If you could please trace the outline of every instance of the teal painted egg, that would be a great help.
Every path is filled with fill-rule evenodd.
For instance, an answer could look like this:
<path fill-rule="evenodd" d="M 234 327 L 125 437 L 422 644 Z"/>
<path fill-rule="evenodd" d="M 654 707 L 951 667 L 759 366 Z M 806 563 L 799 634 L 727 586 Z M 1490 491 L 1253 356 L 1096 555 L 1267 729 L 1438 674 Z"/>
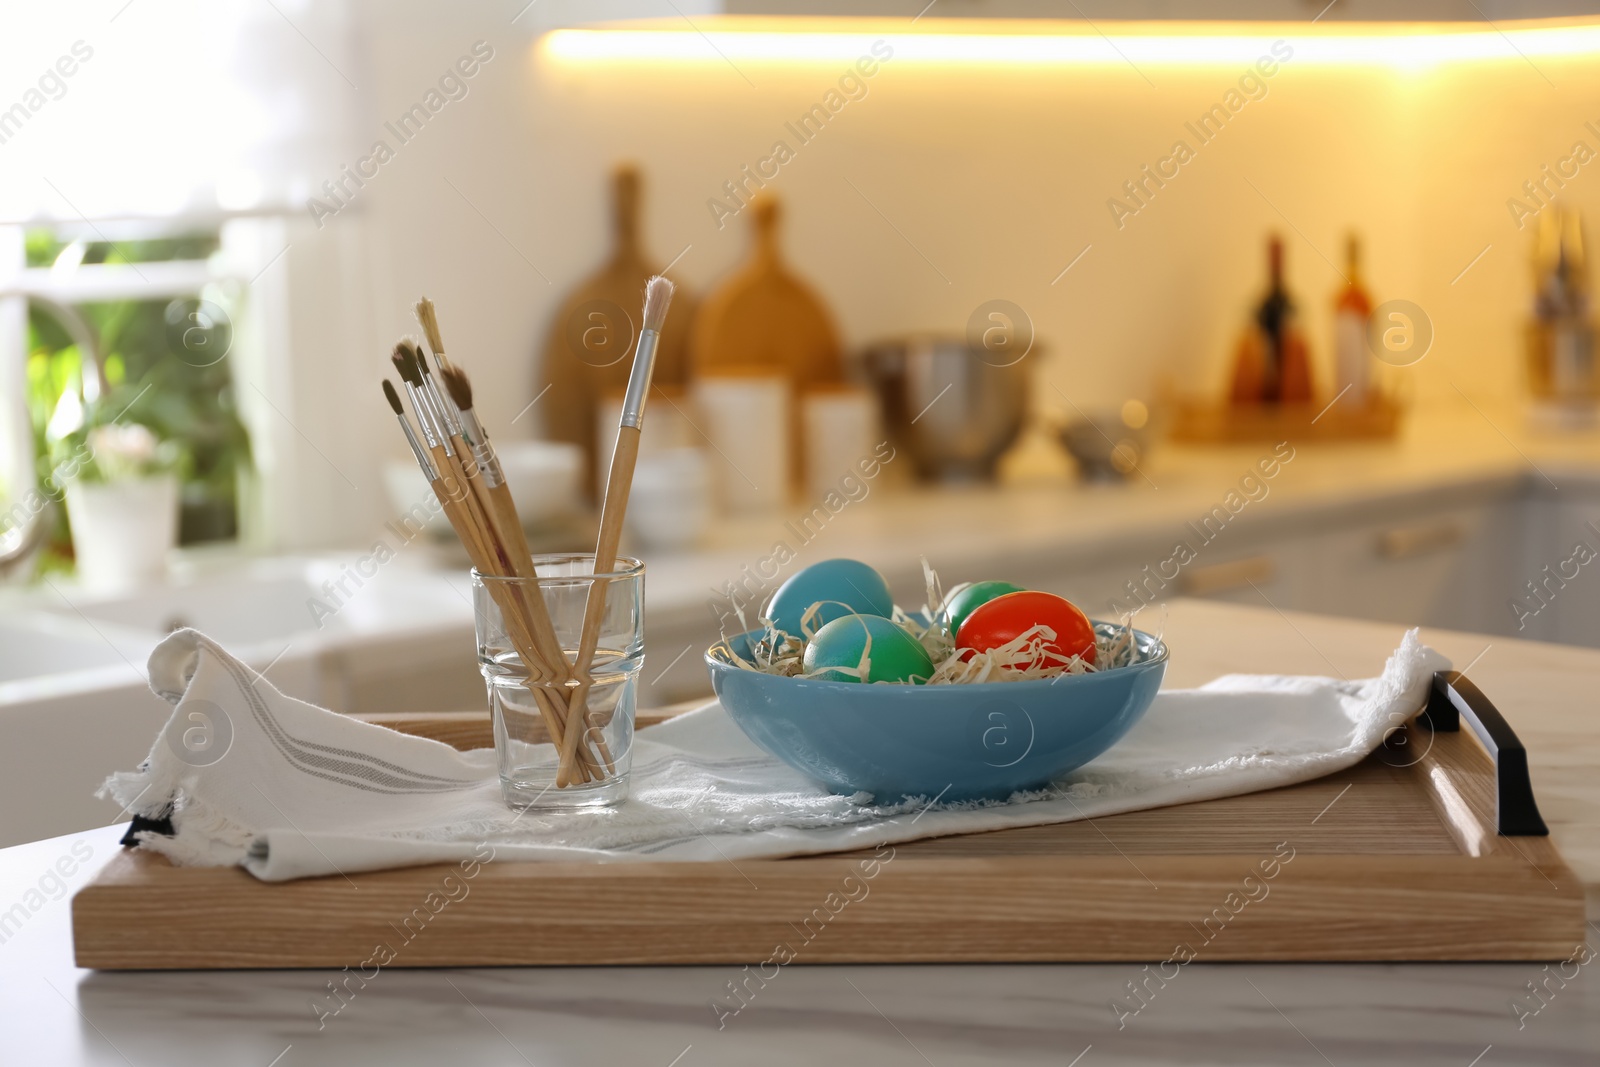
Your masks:
<path fill-rule="evenodd" d="M 797 637 L 803 636 L 801 622 L 807 610 L 814 604 L 824 604 L 810 621 L 813 632 L 829 622 L 851 614 L 890 617 L 893 612 L 893 600 L 885 580 L 870 566 L 851 559 L 831 559 L 808 566 L 791 577 L 775 593 L 763 613 L 779 630 Z"/>
<path fill-rule="evenodd" d="M 869 656 L 868 673 L 864 679 L 836 671 L 825 671 L 816 677 L 838 681 L 889 682 L 923 684 L 932 674 L 935 666 L 919 641 L 888 618 L 876 615 L 852 614 L 830 621 L 815 633 L 806 646 L 803 663 L 807 674 L 830 667 L 859 668 L 864 652 Z"/>
<path fill-rule="evenodd" d="M 957 591 L 947 598 L 940 612 L 941 619 L 948 627 L 953 636 L 968 616 L 979 606 L 1007 593 L 1025 591 L 1023 587 L 1005 581 L 991 580 L 973 583 Z"/>

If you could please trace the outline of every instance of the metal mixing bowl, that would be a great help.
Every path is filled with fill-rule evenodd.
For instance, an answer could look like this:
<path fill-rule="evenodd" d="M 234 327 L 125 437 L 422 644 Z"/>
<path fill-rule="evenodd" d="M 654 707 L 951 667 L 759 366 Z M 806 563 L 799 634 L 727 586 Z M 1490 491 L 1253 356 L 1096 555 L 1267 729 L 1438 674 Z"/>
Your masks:
<path fill-rule="evenodd" d="M 960 337 L 918 336 L 875 344 L 863 355 L 864 368 L 880 399 L 888 429 L 896 445 L 908 451 L 920 477 L 927 480 L 954 481 L 992 478 L 997 460 L 1017 438 L 1024 425 L 1028 371 L 1019 362 L 1000 366 L 989 354 Z"/>

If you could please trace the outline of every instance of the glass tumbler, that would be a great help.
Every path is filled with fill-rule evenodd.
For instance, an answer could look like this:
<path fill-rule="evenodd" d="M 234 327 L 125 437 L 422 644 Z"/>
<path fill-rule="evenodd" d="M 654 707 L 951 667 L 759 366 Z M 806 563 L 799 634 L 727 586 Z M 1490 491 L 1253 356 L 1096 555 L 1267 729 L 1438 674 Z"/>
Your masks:
<path fill-rule="evenodd" d="M 618 805 L 628 794 L 638 676 L 643 664 L 643 563 L 620 557 L 612 571 L 595 575 L 593 555 L 534 555 L 535 578 L 472 575 L 479 665 L 487 685 L 503 796 L 512 809 L 584 810 Z M 586 674 L 577 667 L 587 640 L 593 644 Z"/>

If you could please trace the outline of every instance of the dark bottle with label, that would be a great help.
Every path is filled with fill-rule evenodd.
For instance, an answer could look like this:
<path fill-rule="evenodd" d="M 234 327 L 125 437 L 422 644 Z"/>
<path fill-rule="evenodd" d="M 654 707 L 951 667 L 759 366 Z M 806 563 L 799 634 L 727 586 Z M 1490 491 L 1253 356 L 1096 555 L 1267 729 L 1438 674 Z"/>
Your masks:
<path fill-rule="evenodd" d="M 1290 335 L 1294 327 L 1295 305 L 1283 282 L 1283 245 L 1280 236 L 1272 235 L 1268 244 L 1269 290 L 1256 309 L 1255 318 L 1263 344 L 1262 361 L 1261 400 L 1274 404 L 1284 398 L 1284 374 Z"/>

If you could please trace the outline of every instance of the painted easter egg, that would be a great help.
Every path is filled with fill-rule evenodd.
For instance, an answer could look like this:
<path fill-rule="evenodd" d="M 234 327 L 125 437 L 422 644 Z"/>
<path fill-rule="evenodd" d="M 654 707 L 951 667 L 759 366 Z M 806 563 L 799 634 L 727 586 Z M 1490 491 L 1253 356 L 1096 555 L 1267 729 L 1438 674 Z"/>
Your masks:
<path fill-rule="evenodd" d="M 891 617 L 893 610 L 893 600 L 885 580 L 870 566 L 851 559 L 831 559 L 808 566 L 791 577 L 775 592 L 763 613 L 780 630 L 797 637 L 803 636 L 802 620 L 807 610 L 814 604 L 823 604 L 809 622 L 813 632 L 829 622 L 851 614 Z"/>
<path fill-rule="evenodd" d="M 807 673 L 824 671 L 817 677 L 837 681 L 892 682 L 922 684 L 933 674 L 934 666 L 928 654 L 917 639 L 887 618 L 875 615 L 854 614 L 831 620 L 815 633 L 806 647 L 803 662 Z M 868 672 L 865 678 L 823 668 L 860 666 L 864 651 L 869 656 Z"/>
<path fill-rule="evenodd" d="M 1009 593 L 1025 591 L 1023 587 L 1005 581 L 992 580 L 972 583 L 948 596 L 941 610 L 941 619 L 948 627 L 952 635 L 958 632 L 965 619 L 979 606 L 998 597 Z"/>
<path fill-rule="evenodd" d="M 957 633 L 955 641 L 958 648 L 985 652 L 1010 642 L 1029 629 L 1040 624 L 1050 627 L 1056 635 L 1054 641 L 1046 644 L 1046 649 L 1066 657 L 1077 655 L 1090 665 L 1094 662 L 1096 647 L 1093 626 L 1085 614 L 1065 598 L 1043 591 L 1022 591 L 1004 594 L 978 606 L 967 616 Z"/>

